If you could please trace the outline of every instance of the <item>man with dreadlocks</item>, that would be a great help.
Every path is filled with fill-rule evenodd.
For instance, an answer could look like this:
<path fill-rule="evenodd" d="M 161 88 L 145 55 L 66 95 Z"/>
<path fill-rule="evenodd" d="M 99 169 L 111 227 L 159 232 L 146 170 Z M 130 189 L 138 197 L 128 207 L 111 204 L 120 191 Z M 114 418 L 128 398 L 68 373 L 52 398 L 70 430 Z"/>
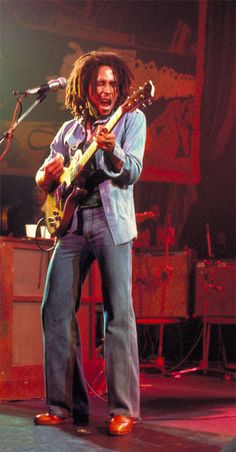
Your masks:
<path fill-rule="evenodd" d="M 144 114 L 139 110 L 124 113 L 110 133 L 106 128 L 106 123 L 130 93 L 133 75 L 127 65 L 116 53 L 93 51 L 82 56 L 75 63 L 67 84 L 65 105 L 71 111 L 74 118 L 63 125 L 52 142 L 50 155 L 36 174 L 36 183 L 48 193 L 53 183 L 57 182 L 78 147 L 84 152 L 88 143 L 95 139 L 97 150 L 86 166 L 86 179 L 91 182 L 85 183 L 86 193 L 77 205 L 68 229 L 59 239 L 49 266 L 42 308 L 43 326 L 45 350 L 45 375 L 47 412 L 35 416 L 36 425 L 52 425 L 59 424 L 69 416 L 73 417 L 74 424 L 79 428 L 89 423 L 89 399 L 82 364 L 80 335 L 76 315 L 80 301 L 81 287 L 92 262 L 97 259 L 100 271 L 102 283 L 104 322 L 104 353 L 108 395 L 108 403 L 110 419 L 108 423 L 108 435 L 123 435 L 131 432 L 134 424 L 139 417 L 139 366 L 135 318 L 132 303 L 132 240 L 137 235 L 136 227 L 133 194 L 133 185 L 140 178 L 146 134 L 146 120 Z"/>

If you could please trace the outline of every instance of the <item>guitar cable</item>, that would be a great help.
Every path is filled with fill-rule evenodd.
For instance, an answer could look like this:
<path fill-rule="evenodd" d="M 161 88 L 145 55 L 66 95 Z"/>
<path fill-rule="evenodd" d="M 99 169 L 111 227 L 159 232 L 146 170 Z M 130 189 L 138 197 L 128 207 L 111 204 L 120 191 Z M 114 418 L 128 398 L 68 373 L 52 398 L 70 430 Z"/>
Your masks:
<path fill-rule="evenodd" d="M 48 248 L 42 247 L 39 241 L 39 237 L 38 233 L 40 232 L 40 225 L 41 227 L 43 222 L 45 227 L 45 217 L 41 217 L 37 223 L 36 227 L 35 238 L 36 243 L 39 249 L 44 252 L 48 252 L 53 251 L 57 243 L 57 237 L 54 238 L 54 242 L 52 246 Z M 45 237 L 40 237 L 43 238 Z"/>

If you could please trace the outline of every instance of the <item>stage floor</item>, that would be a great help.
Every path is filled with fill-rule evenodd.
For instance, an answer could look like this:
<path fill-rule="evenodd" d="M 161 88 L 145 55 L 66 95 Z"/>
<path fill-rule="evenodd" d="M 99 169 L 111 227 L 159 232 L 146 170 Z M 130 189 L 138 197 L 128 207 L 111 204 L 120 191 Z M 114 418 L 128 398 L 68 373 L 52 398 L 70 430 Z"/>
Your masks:
<path fill-rule="evenodd" d="M 80 451 L 93 452 L 120 451 L 133 452 L 151 450 L 172 452 L 177 451 L 195 451 L 199 452 L 216 451 L 232 452 L 236 450 L 236 380 L 234 375 L 230 377 L 226 374 L 207 375 L 200 373 L 185 374 L 180 376 L 165 376 L 154 369 L 143 369 L 141 373 L 140 385 L 141 389 L 141 407 L 142 423 L 135 425 L 132 434 L 122 437 L 110 437 L 106 434 L 107 400 L 104 390 L 105 386 L 102 374 L 91 383 L 91 424 L 87 433 L 77 433 L 70 418 L 58 427 L 42 427 L 34 425 L 33 420 L 34 415 L 44 410 L 44 401 L 40 399 L 35 399 L 23 401 L 4 401 L 1 405 L 0 425 L 1 431 L 1 450 L 5 452 L 59 451 L 67 452 Z M 96 395 L 92 390 L 97 391 Z"/>

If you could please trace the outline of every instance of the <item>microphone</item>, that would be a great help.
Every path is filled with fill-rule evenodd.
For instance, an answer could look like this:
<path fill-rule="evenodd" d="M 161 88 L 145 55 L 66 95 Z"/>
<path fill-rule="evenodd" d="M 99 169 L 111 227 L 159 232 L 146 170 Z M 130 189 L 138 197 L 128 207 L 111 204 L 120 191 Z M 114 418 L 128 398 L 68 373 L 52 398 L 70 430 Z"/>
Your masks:
<path fill-rule="evenodd" d="M 67 83 L 67 82 L 66 78 L 62 77 L 57 78 L 59 79 L 52 80 L 37 87 L 32 88 L 24 91 L 24 94 L 29 95 L 40 95 L 45 93 L 49 91 L 56 91 L 59 89 L 63 89 L 66 87 Z"/>

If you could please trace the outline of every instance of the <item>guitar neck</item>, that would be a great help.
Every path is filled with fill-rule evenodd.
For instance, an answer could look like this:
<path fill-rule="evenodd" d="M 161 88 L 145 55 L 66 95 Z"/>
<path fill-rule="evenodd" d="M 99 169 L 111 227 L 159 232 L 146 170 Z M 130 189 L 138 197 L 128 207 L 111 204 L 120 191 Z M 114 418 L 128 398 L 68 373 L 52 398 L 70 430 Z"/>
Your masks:
<path fill-rule="evenodd" d="M 90 145 L 86 151 L 81 157 L 73 169 L 71 173 L 71 180 L 74 180 L 77 175 L 81 172 L 87 163 L 97 150 L 98 148 L 97 144 L 94 140 Z M 106 128 L 108 132 L 110 132 L 119 120 L 121 117 L 123 113 L 122 107 L 120 106 L 105 125 Z"/>

